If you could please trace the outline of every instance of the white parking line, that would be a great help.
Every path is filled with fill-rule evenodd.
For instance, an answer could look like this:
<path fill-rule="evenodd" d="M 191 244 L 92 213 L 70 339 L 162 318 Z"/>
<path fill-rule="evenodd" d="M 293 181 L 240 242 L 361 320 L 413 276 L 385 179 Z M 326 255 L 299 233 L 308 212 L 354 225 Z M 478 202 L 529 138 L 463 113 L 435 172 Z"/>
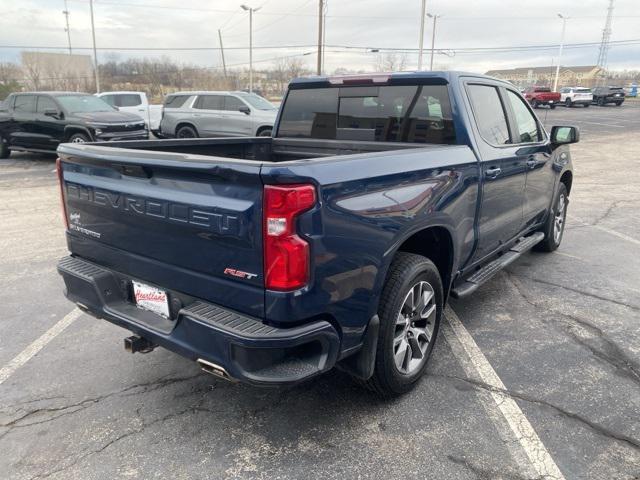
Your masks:
<path fill-rule="evenodd" d="M 505 386 L 475 342 L 451 308 L 447 306 L 445 314 L 449 328 L 442 328 L 448 344 L 453 347 L 457 340 L 468 357 L 470 361 L 460 361 L 466 373 L 470 378 L 475 378 L 490 387 L 490 393 L 496 405 L 506 421 L 510 429 L 529 460 L 537 475 L 541 478 L 559 480 L 564 480 L 565 478 L 532 426 L 516 402 L 509 396 L 500 391 L 507 391 Z"/>
<path fill-rule="evenodd" d="M 597 225 L 593 225 L 579 218 L 572 215 L 567 215 L 570 219 L 577 222 L 582 224 L 584 226 L 590 227 L 604 232 L 617 237 L 633 244 L 640 245 L 640 240 L 637 239 L 611 229 Z"/>
<path fill-rule="evenodd" d="M 79 310 L 75 309 L 68 314 L 55 324 L 47 331 L 10 361 L 7 365 L 0 369 L 0 385 L 9 378 L 14 372 L 28 361 L 40 351 L 45 346 L 78 318 L 83 313 Z"/>
<path fill-rule="evenodd" d="M 571 120 L 572 122 L 577 123 L 591 124 L 594 125 L 605 126 L 619 128 L 626 128 L 626 125 L 611 124 L 598 122 L 593 122 L 581 120 Z"/>

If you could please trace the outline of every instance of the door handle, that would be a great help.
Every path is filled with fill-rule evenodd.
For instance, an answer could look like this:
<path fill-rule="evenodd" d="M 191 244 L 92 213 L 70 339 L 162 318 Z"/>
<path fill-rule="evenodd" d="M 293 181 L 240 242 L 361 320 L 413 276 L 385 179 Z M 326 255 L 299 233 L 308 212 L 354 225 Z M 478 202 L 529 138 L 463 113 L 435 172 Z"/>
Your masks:
<path fill-rule="evenodd" d="M 490 168 L 485 171 L 485 175 L 490 178 L 496 178 L 501 172 L 501 168 L 499 167 L 493 167 L 491 168 Z"/>
<path fill-rule="evenodd" d="M 536 160 L 533 158 L 529 158 L 526 162 L 527 167 L 530 169 L 531 169 L 535 168 L 538 164 L 537 160 Z"/>

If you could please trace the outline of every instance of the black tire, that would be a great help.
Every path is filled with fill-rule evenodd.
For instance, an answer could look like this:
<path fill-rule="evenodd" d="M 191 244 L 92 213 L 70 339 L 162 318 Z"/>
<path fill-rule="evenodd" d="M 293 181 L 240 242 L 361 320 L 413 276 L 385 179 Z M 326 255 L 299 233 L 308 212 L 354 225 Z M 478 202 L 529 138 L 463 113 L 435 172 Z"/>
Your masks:
<path fill-rule="evenodd" d="M 11 153 L 11 151 L 8 147 L 8 145 L 6 141 L 3 136 L 0 135 L 0 159 L 5 159 L 9 157 Z"/>
<path fill-rule="evenodd" d="M 533 100 L 531 104 L 532 106 L 532 108 L 537 109 L 539 106 L 539 104 L 537 100 Z"/>
<path fill-rule="evenodd" d="M 423 375 L 436 340 L 443 311 L 443 290 L 441 278 L 437 268 L 430 260 L 422 256 L 403 252 L 398 252 L 390 268 L 381 298 L 378 312 L 380 320 L 380 328 L 373 376 L 365 383 L 367 387 L 384 397 L 393 397 L 407 392 L 413 388 Z M 414 311 L 416 322 L 412 321 L 405 317 L 406 323 L 405 327 L 396 322 L 411 291 L 424 285 L 425 283 L 432 289 L 423 291 L 433 295 L 423 308 L 419 302 L 418 309 L 424 311 L 435 310 L 428 318 L 423 319 Z M 420 337 L 409 333 L 419 322 L 432 327 L 430 340 L 424 345 L 425 351 L 418 345 Z M 407 351 L 407 372 L 402 372 L 396 363 L 396 343 L 400 337 L 406 346 L 404 350 Z M 414 359 L 419 360 L 412 369 L 408 368 Z M 414 358 L 414 347 L 421 356 Z"/>
<path fill-rule="evenodd" d="M 603 106 L 605 105 L 604 98 L 598 98 L 597 101 L 597 105 L 602 107 Z"/>
<path fill-rule="evenodd" d="M 549 105 L 550 109 L 555 109 L 556 107 L 556 105 L 555 104 L 551 104 Z"/>
<path fill-rule="evenodd" d="M 591 105 L 587 103 L 588 104 L 584 104 L 584 108 L 587 108 Z"/>
<path fill-rule="evenodd" d="M 272 135 L 272 129 L 270 128 L 264 128 L 266 129 L 262 129 L 258 134 L 259 137 L 271 137 Z"/>
<path fill-rule="evenodd" d="M 621 106 L 623 102 L 619 101 L 615 102 L 615 105 L 619 107 L 620 106 Z"/>
<path fill-rule="evenodd" d="M 569 108 L 573 107 L 571 98 L 567 97 L 565 100 L 565 106 Z"/>
<path fill-rule="evenodd" d="M 91 140 L 87 134 L 81 133 L 75 133 L 68 138 L 67 142 L 70 143 L 86 143 L 91 141 Z"/>
<path fill-rule="evenodd" d="M 549 214 L 542 231 L 545 235 L 545 239 L 536 245 L 535 249 L 542 252 L 553 252 L 560 246 L 563 236 L 564 229 L 566 221 L 566 217 L 568 202 L 568 195 L 566 187 L 564 183 L 560 183 L 554 199 L 553 206 Z M 559 236 L 555 234 L 556 230 L 556 224 L 560 217 Z M 559 215 L 559 208 L 562 208 L 562 212 Z"/>
<path fill-rule="evenodd" d="M 176 138 L 198 138 L 199 136 L 195 128 L 191 126 L 187 125 L 184 125 L 179 127 L 176 131 Z"/>

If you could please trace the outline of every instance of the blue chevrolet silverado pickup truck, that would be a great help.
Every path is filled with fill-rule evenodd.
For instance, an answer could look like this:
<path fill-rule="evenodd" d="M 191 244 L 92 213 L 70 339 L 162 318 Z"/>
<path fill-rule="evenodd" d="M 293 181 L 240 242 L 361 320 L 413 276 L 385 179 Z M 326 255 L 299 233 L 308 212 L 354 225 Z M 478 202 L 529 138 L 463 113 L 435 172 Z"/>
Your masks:
<path fill-rule="evenodd" d="M 533 247 L 549 253 L 561 243 L 573 175 L 568 145 L 580 139 L 576 127 L 556 126 L 547 133 L 524 98 L 511 84 L 484 76 L 450 72 L 405 72 L 362 76 L 312 77 L 291 81 L 271 137 L 165 140 L 60 145 L 58 169 L 70 255 L 58 262 L 67 297 L 87 313 L 125 328 L 134 333 L 124 341 L 130 352 L 149 352 L 159 345 L 197 362 L 204 370 L 219 377 L 267 386 L 299 382 L 338 366 L 384 396 L 407 392 L 422 376 L 435 342 L 447 298 L 467 296 L 502 268 Z"/>

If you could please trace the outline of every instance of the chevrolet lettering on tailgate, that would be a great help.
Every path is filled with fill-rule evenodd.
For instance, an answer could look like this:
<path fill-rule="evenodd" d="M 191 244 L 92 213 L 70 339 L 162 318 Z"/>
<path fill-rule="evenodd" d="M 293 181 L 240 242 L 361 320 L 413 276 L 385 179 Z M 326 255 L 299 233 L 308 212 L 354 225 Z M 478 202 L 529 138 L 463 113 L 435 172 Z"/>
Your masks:
<path fill-rule="evenodd" d="M 238 235 L 240 226 L 239 217 L 215 211 L 210 208 L 194 206 L 180 203 L 176 203 L 90 187 L 66 183 L 66 194 L 71 199 L 87 202 L 100 206 L 124 211 L 134 215 L 139 215 L 163 219 L 174 222 L 183 223 L 206 228 L 223 235 Z"/>

